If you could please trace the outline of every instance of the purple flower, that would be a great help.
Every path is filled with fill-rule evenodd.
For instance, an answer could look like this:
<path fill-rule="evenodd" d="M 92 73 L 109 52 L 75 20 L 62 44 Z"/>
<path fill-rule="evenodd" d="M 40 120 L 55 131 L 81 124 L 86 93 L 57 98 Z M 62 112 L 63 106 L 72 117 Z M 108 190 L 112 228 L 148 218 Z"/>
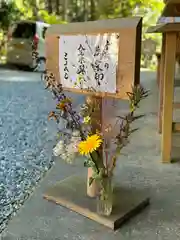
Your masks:
<path fill-rule="evenodd" d="M 63 94 L 62 94 L 56 97 L 56 104 L 57 104 L 62 100 L 65 98 Z"/>
<path fill-rule="evenodd" d="M 75 76 L 71 76 L 71 80 L 74 82 L 76 82 L 76 77 Z"/>
<path fill-rule="evenodd" d="M 60 100 L 56 99 L 56 104 L 58 104 Z"/>
<path fill-rule="evenodd" d="M 60 95 L 58 97 L 57 95 L 57 100 L 60 101 L 64 98 L 62 97 L 64 96 Z"/>
<path fill-rule="evenodd" d="M 82 124 L 84 120 L 84 118 L 80 116 L 79 119 L 79 123 Z"/>

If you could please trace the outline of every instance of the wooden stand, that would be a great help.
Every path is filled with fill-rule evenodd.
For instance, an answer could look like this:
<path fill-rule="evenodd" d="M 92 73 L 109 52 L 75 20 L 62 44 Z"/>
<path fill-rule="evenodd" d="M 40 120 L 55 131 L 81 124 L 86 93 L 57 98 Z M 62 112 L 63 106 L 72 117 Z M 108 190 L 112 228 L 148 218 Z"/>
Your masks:
<path fill-rule="evenodd" d="M 92 168 L 88 168 L 87 181 L 87 196 L 91 197 L 92 198 L 96 197 L 98 193 L 98 186 L 96 182 L 97 181 L 93 181 L 91 185 L 89 187 L 89 181 L 93 174 L 93 172 Z"/>
<path fill-rule="evenodd" d="M 162 133 L 162 145 L 161 158 L 163 163 L 171 163 L 172 136 L 173 127 L 177 132 L 179 127 L 179 123 L 173 123 L 173 107 L 179 108 L 179 103 L 173 103 L 174 95 L 174 88 L 175 70 L 177 51 L 177 46 L 178 34 L 180 31 L 180 23 L 168 23 L 160 26 L 156 26 L 147 32 L 158 32 L 163 33 L 162 50 L 161 58 L 160 63 L 159 88 L 159 109 L 158 113 L 159 117 L 158 116 L 159 124 L 159 132 Z"/>
<path fill-rule="evenodd" d="M 160 17 L 171 17 L 171 22 L 158 24 L 155 26 L 149 28 L 148 31 L 150 33 L 162 33 L 162 50 L 161 54 L 157 56 L 158 58 L 157 80 L 159 88 L 159 98 L 158 121 L 158 129 L 159 133 L 162 133 L 162 144 L 161 159 L 163 163 L 171 163 L 172 136 L 172 132 L 180 132 L 180 123 L 173 122 L 173 109 L 180 109 L 180 103 L 174 103 L 174 86 L 175 72 L 176 62 L 180 63 L 180 23 L 176 21 L 176 17 L 180 16 L 180 0 L 169 0 L 167 1 L 163 0 L 166 4 Z"/>
<path fill-rule="evenodd" d="M 76 212 L 84 216 L 108 227 L 114 230 L 118 229 L 124 223 L 129 220 L 136 215 L 142 210 L 149 205 L 150 201 L 145 190 L 144 191 L 130 188 L 125 188 L 121 186 L 115 187 L 114 191 L 115 195 L 113 212 L 109 217 L 101 216 L 96 213 L 96 200 L 86 197 L 86 183 L 85 179 L 77 176 L 72 176 L 57 183 L 53 186 L 49 187 L 44 195 L 44 198 L 50 201 L 52 201 Z"/>
<path fill-rule="evenodd" d="M 58 25 L 53 25 L 49 28 L 46 34 L 46 66 L 48 71 L 52 72 L 55 77 L 57 83 L 61 83 L 61 77 L 62 65 L 59 64 L 59 55 L 63 52 L 59 44 L 59 40 L 64 35 L 96 35 L 118 33 L 116 37 L 120 39 L 118 46 L 118 63 L 115 70 L 117 75 L 116 78 L 116 90 L 114 93 L 110 92 L 96 92 L 85 89 L 70 87 L 62 87 L 66 91 L 87 95 L 86 101 L 92 103 L 95 101 L 96 105 L 99 105 L 99 109 L 93 113 L 92 120 L 93 133 L 99 130 L 101 132 L 105 121 L 102 117 L 103 109 L 102 110 L 103 97 L 124 99 L 128 99 L 127 92 L 131 92 L 133 86 L 140 84 L 140 67 L 141 45 L 142 22 L 142 18 L 138 17 L 133 18 L 112 19 L 80 23 L 74 23 Z M 149 199 L 142 193 L 136 190 L 125 190 L 121 188 L 117 188 L 115 191 L 115 198 L 116 200 L 113 214 L 109 218 L 96 215 L 96 200 L 91 198 L 96 196 L 97 185 L 95 181 L 89 188 L 88 182 L 89 178 L 92 174 L 92 169 L 88 169 L 88 179 L 87 183 L 84 176 L 83 180 L 76 177 L 71 177 L 49 188 L 44 196 L 46 199 L 51 200 L 66 207 L 109 227 L 116 230 L 121 224 L 136 214 L 142 209 L 149 204 Z M 89 79 L 95 76 L 89 76 Z M 112 80 L 110 76 L 108 81 Z"/>

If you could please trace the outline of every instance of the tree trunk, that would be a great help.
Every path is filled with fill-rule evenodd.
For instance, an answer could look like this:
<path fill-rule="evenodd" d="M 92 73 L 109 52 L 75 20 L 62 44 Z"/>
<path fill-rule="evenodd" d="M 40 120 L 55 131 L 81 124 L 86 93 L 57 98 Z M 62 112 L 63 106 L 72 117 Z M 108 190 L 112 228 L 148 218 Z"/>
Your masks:
<path fill-rule="evenodd" d="M 84 0 L 84 21 L 88 21 L 88 0 Z"/>
<path fill-rule="evenodd" d="M 47 10 L 50 15 L 53 11 L 52 4 L 52 0 L 47 0 Z"/>
<path fill-rule="evenodd" d="M 39 20 L 38 17 L 38 10 L 39 12 L 38 4 L 39 6 L 38 2 L 39 4 L 38 0 L 31 0 L 31 1 L 27 3 L 29 5 L 26 5 L 26 2 L 25 5 L 25 6 L 30 7 L 32 7 L 33 17 L 34 20 Z"/>
<path fill-rule="evenodd" d="M 64 20 L 68 22 L 69 18 L 68 15 L 68 0 L 64 0 Z"/>
<path fill-rule="evenodd" d="M 75 18 L 79 17 L 78 16 L 78 11 L 79 13 L 78 6 L 78 0 L 76 0 L 75 3 L 75 11 L 76 15 Z"/>
<path fill-rule="evenodd" d="M 59 8 L 60 4 L 60 0 L 56 0 L 56 14 L 59 15 L 60 15 L 60 11 Z"/>
<path fill-rule="evenodd" d="M 95 4 L 95 0 L 90 0 L 90 17 L 91 21 L 96 20 L 96 11 Z"/>

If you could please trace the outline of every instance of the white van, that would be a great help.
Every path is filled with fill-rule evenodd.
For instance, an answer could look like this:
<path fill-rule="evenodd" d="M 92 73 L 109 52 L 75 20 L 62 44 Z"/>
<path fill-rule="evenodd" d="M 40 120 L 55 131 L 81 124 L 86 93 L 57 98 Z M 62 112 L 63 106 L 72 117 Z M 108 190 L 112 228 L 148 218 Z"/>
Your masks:
<path fill-rule="evenodd" d="M 45 69 L 45 34 L 47 29 L 50 25 L 43 22 L 29 21 L 30 20 L 26 21 L 21 21 L 17 22 L 13 25 L 9 31 L 8 35 L 7 54 L 7 64 L 22 65 L 30 67 L 31 69 L 35 69 L 35 67 L 37 71 L 44 71 Z M 33 51 L 37 52 L 37 58 L 33 58 Z M 33 46 L 35 47 L 34 51 L 32 47 Z"/>

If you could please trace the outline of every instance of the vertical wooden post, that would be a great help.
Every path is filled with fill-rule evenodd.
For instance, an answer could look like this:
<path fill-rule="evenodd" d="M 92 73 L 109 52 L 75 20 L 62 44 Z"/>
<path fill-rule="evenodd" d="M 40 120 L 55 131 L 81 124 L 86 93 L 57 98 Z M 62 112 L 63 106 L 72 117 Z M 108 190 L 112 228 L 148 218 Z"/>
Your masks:
<path fill-rule="evenodd" d="M 87 103 L 95 105 L 97 108 L 92 115 L 92 117 L 91 121 L 93 133 L 96 133 L 96 130 L 99 130 L 101 132 L 103 122 L 102 121 L 102 114 L 103 108 L 102 103 L 103 99 L 100 97 L 92 96 L 88 96 L 87 95 L 86 100 Z M 93 181 L 93 182 L 90 187 L 89 184 L 89 180 L 93 173 L 93 172 L 92 168 L 88 168 L 87 185 L 87 195 L 90 197 L 96 197 L 98 193 L 98 185 L 96 181 Z"/>
<path fill-rule="evenodd" d="M 158 131 L 161 135 L 162 131 L 162 116 L 163 100 L 163 96 L 164 78 L 163 79 L 164 75 L 164 71 L 165 55 L 165 39 L 166 35 L 164 33 L 162 36 L 162 48 L 160 61 L 159 72 L 160 70 L 159 75 L 159 99 L 158 116 Z"/>
<path fill-rule="evenodd" d="M 165 163 L 170 163 L 171 161 L 172 136 L 172 129 L 173 111 L 173 107 L 174 87 L 175 67 L 176 59 L 176 47 L 177 33 L 171 32 L 167 33 L 166 32 L 165 43 L 165 50 L 164 73 L 163 81 L 164 83 L 163 100 L 163 104 L 162 125 L 162 162 Z"/>
<path fill-rule="evenodd" d="M 161 53 L 156 53 L 157 61 L 157 73 L 156 78 L 158 87 L 159 89 L 160 81 L 160 73 L 161 59 Z"/>

